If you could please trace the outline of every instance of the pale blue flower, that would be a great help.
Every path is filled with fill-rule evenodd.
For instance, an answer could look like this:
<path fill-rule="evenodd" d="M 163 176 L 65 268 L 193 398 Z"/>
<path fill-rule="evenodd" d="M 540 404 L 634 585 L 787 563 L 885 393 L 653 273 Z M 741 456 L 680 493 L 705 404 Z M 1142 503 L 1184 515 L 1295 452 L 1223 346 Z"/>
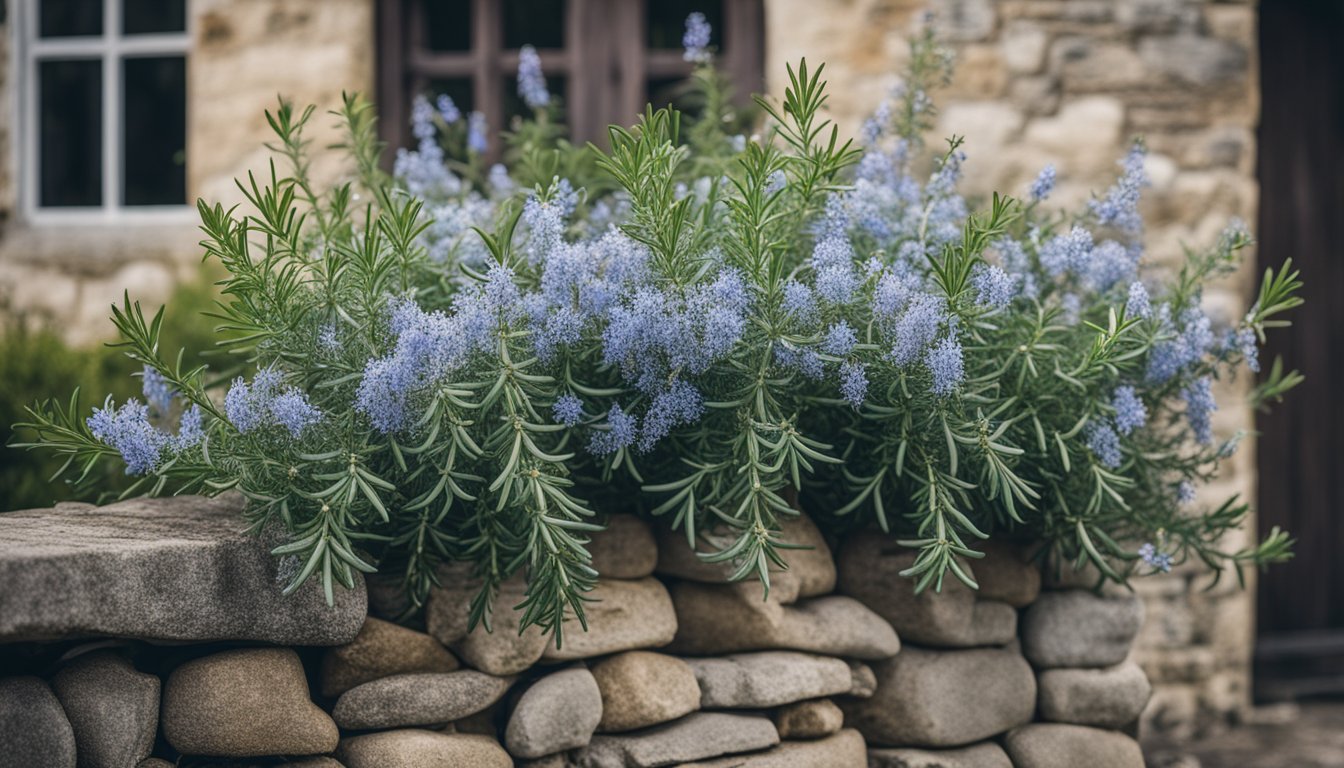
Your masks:
<path fill-rule="evenodd" d="M 979 305 L 999 309 L 1008 306 L 1017 292 L 1018 277 L 1009 274 L 998 265 L 978 265 L 972 277 L 972 284 L 976 291 L 976 300 Z"/>
<path fill-rule="evenodd" d="M 469 152 L 476 154 L 484 154 L 488 148 L 488 123 L 484 114 L 478 111 L 472 111 L 468 117 L 467 147 Z"/>
<path fill-rule="evenodd" d="M 1052 164 L 1047 164 L 1040 172 L 1036 178 L 1032 183 L 1029 191 L 1031 199 L 1038 202 L 1047 199 L 1053 190 L 1056 183 L 1056 167 Z"/>
<path fill-rule="evenodd" d="M 810 324 L 815 321 L 818 312 L 814 293 L 810 287 L 795 280 L 791 280 L 785 285 L 781 303 L 781 307 L 786 315 L 796 319 L 803 323 Z"/>
<path fill-rule="evenodd" d="M 948 336 L 928 350 L 925 357 L 925 363 L 932 377 L 931 391 L 938 396 L 946 396 L 956 392 L 964 378 L 963 346 L 954 337 Z"/>
<path fill-rule="evenodd" d="M 1217 407 L 1212 391 L 1212 382 L 1208 375 L 1197 379 L 1183 389 L 1181 395 L 1186 404 L 1186 418 L 1199 442 L 1205 444 L 1211 444 L 1213 440 L 1211 414 Z"/>
<path fill-rule="evenodd" d="M 1129 285 L 1128 296 L 1125 311 L 1127 317 L 1147 319 L 1152 318 L 1152 308 L 1148 292 L 1142 282 L 1134 281 Z"/>
<path fill-rule="evenodd" d="M 1156 570 L 1165 573 L 1170 572 L 1172 565 L 1172 555 L 1168 553 L 1160 552 L 1153 543 L 1145 543 L 1139 548 L 1137 553 L 1141 560 Z"/>
<path fill-rule="evenodd" d="M 171 437 L 150 424 L 148 407 L 133 398 L 118 408 L 114 408 L 110 402 L 102 408 L 96 408 L 86 423 L 95 438 L 118 451 L 126 465 L 126 474 L 146 474 L 152 472 L 159 464 L 165 450 L 171 442 Z"/>
<path fill-rule="evenodd" d="M 455 103 L 452 98 L 445 94 L 441 94 L 437 97 L 436 106 L 439 114 L 446 124 L 453 125 L 463 118 L 460 110 Z"/>
<path fill-rule="evenodd" d="M 1121 435 L 1128 435 L 1136 429 L 1143 427 L 1147 420 L 1147 411 L 1134 386 L 1122 385 L 1114 390 L 1110 404 L 1115 411 L 1115 422 L 1116 428 Z"/>
<path fill-rule="evenodd" d="M 305 429 L 318 423 L 322 417 L 322 412 L 310 403 L 306 394 L 296 388 L 291 387 L 274 398 L 270 404 L 270 415 L 275 424 L 285 428 L 293 438 L 299 438 Z"/>
<path fill-rule="evenodd" d="M 1136 236 L 1142 232 L 1143 224 L 1138 208 L 1141 190 L 1149 184 L 1144 168 L 1145 148 L 1141 142 L 1135 142 L 1129 151 L 1119 163 L 1123 169 L 1122 175 L 1103 197 L 1089 202 L 1089 208 L 1100 224 L 1113 227 L 1132 236 Z"/>
<path fill-rule="evenodd" d="M 157 416 L 166 416 L 171 412 L 177 393 L 173 387 L 159 371 L 149 366 L 144 366 L 142 370 L 142 393 L 152 413 Z"/>
<path fill-rule="evenodd" d="M 1088 447 L 1091 451 L 1104 466 L 1113 469 L 1118 468 L 1121 464 L 1123 459 L 1121 451 L 1120 438 L 1112 427 L 1103 421 L 1091 421 L 1086 430 L 1086 439 Z"/>
<path fill-rule="evenodd" d="M 607 430 L 593 432 L 589 447 L 590 452 L 596 455 L 606 455 L 633 445 L 638 437 L 638 420 L 635 416 L 628 414 L 617 404 L 612 404 L 607 415 Z"/>
<path fill-rule="evenodd" d="M 642 451 L 649 451 L 675 427 L 692 423 L 701 417 L 704 411 L 703 399 L 699 391 L 684 380 L 678 379 L 667 388 L 655 396 L 644 417 L 637 447 Z"/>
<path fill-rule="evenodd" d="M 1067 273 L 1084 274 L 1089 266 L 1093 249 L 1093 239 L 1091 233 L 1082 227 L 1075 226 L 1067 233 L 1055 236 L 1045 243 L 1040 252 L 1039 257 L 1041 265 L 1051 276 L 1058 277 Z"/>
<path fill-rule="evenodd" d="M 1195 501 L 1197 493 L 1194 484 L 1187 480 L 1180 482 L 1177 489 L 1177 499 L 1180 504 L 1189 504 Z"/>
<path fill-rule="evenodd" d="M 862 406 L 866 398 L 868 383 L 865 367 L 862 363 L 854 361 L 847 361 L 841 365 L 840 372 L 841 383 L 840 388 L 842 397 L 856 410 Z"/>
<path fill-rule="evenodd" d="M 925 293 L 916 293 L 909 300 L 900 318 L 891 329 L 890 334 L 893 338 L 893 345 L 888 356 L 895 365 L 903 367 L 917 361 L 935 340 L 947 319 L 945 299 Z"/>
<path fill-rule="evenodd" d="M 709 61 L 712 57 L 708 49 L 710 43 L 712 29 L 705 16 L 702 12 L 697 11 L 688 15 L 685 24 L 685 32 L 683 38 L 684 60 L 690 62 L 701 63 Z"/>
<path fill-rule="evenodd" d="M 577 396 L 571 393 L 566 393 L 557 398 L 552 408 L 553 416 L 556 422 L 572 428 L 583 419 L 583 403 Z"/>
<path fill-rule="evenodd" d="M 524 45 L 519 51 L 519 67 L 517 75 L 517 87 L 518 93 L 528 107 L 534 109 L 541 109 L 547 106 L 551 100 L 546 84 L 539 55 L 534 47 L 530 45 Z"/>
<path fill-rule="evenodd" d="M 853 328 L 846 321 L 842 320 L 829 327 L 821 345 L 822 351 L 830 355 L 841 357 L 848 355 L 854 348 L 857 343 L 857 336 Z"/>

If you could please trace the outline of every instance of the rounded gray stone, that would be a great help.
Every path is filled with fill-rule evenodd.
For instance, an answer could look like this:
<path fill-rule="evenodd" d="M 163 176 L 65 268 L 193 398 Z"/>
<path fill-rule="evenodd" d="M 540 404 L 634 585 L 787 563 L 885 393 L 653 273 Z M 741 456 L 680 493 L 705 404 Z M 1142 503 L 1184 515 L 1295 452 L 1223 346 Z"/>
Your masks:
<path fill-rule="evenodd" d="M 542 658 L 551 661 L 576 660 L 629 650 L 658 648 L 669 643 L 677 632 L 677 616 L 667 590 L 657 578 L 650 577 L 636 580 L 602 580 L 586 597 L 592 602 L 585 602 L 584 609 L 588 627 L 586 632 L 575 621 L 568 625 L 560 647 L 549 641 L 542 653 Z"/>
<path fill-rule="evenodd" d="M 1008 649 L 931 650 L 907 647 L 894 658 L 873 665 L 879 687 L 870 699 L 844 702 L 847 723 L 861 731 L 870 744 L 886 746 L 951 747 L 972 744 L 1031 721 L 1036 707 L 1036 680 L 1031 668 L 1018 652 Z"/>
<path fill-rule="evenodd" d="M 497 741 L 487 736 L 471 734 L 451 734 L 415 729 L 386 731 L 351 737 L 341 740 L 337 758 L 348 768 L 444 768 L 460 766 L 474 768 L 511 768 L 513 761 Z"/>
<path fill-rule="evenodd" d="M 838 591 L 859 601 L 890 623 L 905 641 L 933 647 L 968 647 L 1004 645 L 1016 636 L 1018 612 L 1005 602 L 985 599 L 956 579 L 945 579 L 940 592 L 929 588 L 916 594 L 914 581 L 900 574 L 914 564 L 917 552 L 899 544 L 889 535 L 877 530 L 864 530 L 850 534 L 841 545 L 838 555 Z M 1024 599 L 1027 586 L 1019 585 L 991 593 L 1017 599 Z M 1024 571 L 1014 569 L 996 553 L 994 563 L 1020 581 Z M 973 570 L 980 562 L 975 560 L 970 566 Z"/>
<path fill-rule="evenodd" d="M 511 685 L 512 679 L 495 677 L 471 669 L 445 673 L 420 673 L 396 675 L 362 684 L 342 694 L 332 713 L 337 724 L 346 729 L 375 729 L 448 723 L 483 710 L 500 699 Z"/>
<path fill-rule="evenodd" d="M 335 697 L 360 684 L 396 674 L 419 672 L 452 672 L 460 666 L 456 658 L 430 635 L 375 618 L 370 617 L 352 643 L 328 649 L 324 654 L 321 666 L 322 694 L 327 697 Z"/>
<path fill-rule="evenodd" d="M 47 683 L 34 676 L 0 678 L 0 733 L 4 747 L 0 751 L 0 768 L 76 768 L 76 744 L 73 731 L 59 702 Z"/>
<path fill-rule="evenodd" d="M 1145 764 L 1141 748 L 1135 740 L 1119 732 L 1068 724 L 1036 723 L 1018 728 L 1008 733 L 1004 740 L 1004 747 L 1015 768 L 1077 768 L 1082 765 L 1091 768 L 1144 768 Z"/>
<path fill-rule="evenodd" d="M 593 534 L 587 548 L 592 558 L 592 567 L 604 578 L 633 579 L 648 577 L 654 573 L 658 558 L 658 547 L 652 530 L 648 522 L 633 514 L 618 514 L 609 516 L 604 530 Z"/>
<path fill-rule="evenodd" d="M 513 756 L 523 758 L 535 758 L 587 745 L 602 718 L 603 708 L 602 696 L 592 673 L 582 666 L 555 672 L 539 679 L 523 693 L 509 719 L 505 732 L 504 745 Z"/>
<path fill-rule="evenodd" d="M 1014 768 L 1013 764 L 1001 746 L 991 741 L 966 747 L 950 749 L 878 748 L 868 750 L 868 768 Z"/>
<path fill-rule="evenodd" d="M 1134 595 L 1100 596 L 1084 590 L 1064 590 L 1044 593 L 1023 612 L 1021 637 L 1023 654 L 1036 666 L 1043 668 L 1070 667 L 1111 667 L 1124 661 L 1143 621 L 1143 603 Z"/>
<path fill-rule="evenodd" d="M 847 693 L 853 684 L 849 665 L 837 658 L 786 651 L 767 651 L 712 658 L 685 658 L 694 673 L 701 692 L 700 707 L 704 709 L 769 708 L 803 700 Z"/>
<path fill-rule="evenodd" d="M 647 651 L 629 651 L 606 658 L 594 664 L 591 671 L 602 697 L 602 716 L 599 729 L 609 732 L 628 731 L 674 720 L 700 708 L 700 690 L 693 671 L 687 663 L 675 657 Z"/>
<path fill-rule="evenodd" d="M 844 714 L 831 699 L 814 699 L 793 703 L 780 708 L 774 715 L 774 721 L 782 739 L 815 739 L 838 732 L 843 725 Z"/>
<path fill-rule="evenodd" d="M 787 568 L 770 565 L 771 573 L 787 572 L 797 583 L 796 597 L 813 597 L 834 592 L 836 581 L 836 566 L 830 547 L 813 521 L 805 514 L 780 520 L 780 540 L 803 548 L 783 550 Z M 661 527 L 658 531 L 658 557 L 657 572 L 661 575 L 708 583 L 728 583 L 740 564 L 731 561 L 708 562 L 699 556 L 728 548 L 736 539 L 736 532 L 724 527 L 701 531 L 695 549 L 689 546 L 683 531 Z"/>
<path fill-rule="evenodd" d="M 58 671 L 52 681 L 52 687 L 71 725 L 76 743 L 79 768 L 133 765 L 151 754 L 158 728 L 161 684 L 157 676 L 137 671 L 126 657 L 112 651 L 103 650 L 82 655 Z"/>
<path fill-rule="evenodd" d="M 696 712 L 675 721 L 639 731 L 616 735 L 595 735 L 587 747 L 574 751 L 571 761 L 581 768 L 651 768 L 686 763 L 729 754 L 765 749 L 779 744 L 779 736 L 772 722 L 766 717 L 735 714 Z"/>
<path fill-rule="evenodd" d="M 763 751 L 684 764 L 680 768 L 864 768 L 868 765 L 863 736 L 853 729 L 847 729 L 816 740 L 802 741 L 783 741 L 777 746 Z"/>
<path fill-rule="evenodd" d="M 853 598 L 835 595 L 804 599 L 791 603 L 774 588 L 764 600 L 760 583 L 709 584 L 684 581 L 671 586 L 679 630 L 668 650 L 689 655 L 705 656 L 744 651 L 784 649 L 868 660 L 888 658 L 900 651 L 900 639 L 888 622 Z"/>
<path fill-rule="evenodd" d="M 1134 662 L 1126 662 L 1116 666 L 1098 669 L 1068 668 L 1042 670 L 1038 675 L 1038 706 L 1043 720 L 1118 729 L 1133 723 L 1139 716 L 1150 698 L 1152 688 L 1143 670 Z"/>

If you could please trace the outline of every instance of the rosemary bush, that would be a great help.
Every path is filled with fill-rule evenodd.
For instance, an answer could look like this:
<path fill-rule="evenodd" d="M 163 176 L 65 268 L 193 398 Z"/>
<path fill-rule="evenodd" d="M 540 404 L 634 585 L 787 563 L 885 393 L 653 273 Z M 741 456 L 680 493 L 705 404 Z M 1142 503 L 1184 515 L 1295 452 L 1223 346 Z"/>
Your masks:
<path fill-rule="evenodd" d="M 1258 366 L 1257 345 L 1297 299 L 1297 272 L 1268 272 L 1248 314 L 1224 325 L 1200 309 L 1201 286 L 1234 270 L 1251 237 L 1236 223 L 1209 249 L 1189 251 L 1176 274 L 1141 272 L 1144 145 L 1135 142 L 1114 185 L 1072 212 L 1048 205 L 1055 170 L 1047 167 L 1022 201 L 999 195 L 975 205 L 956 190 L 965 156 L 957 137 L 933 154 L 921 143 L 952 61 L 928 30 L 916 36 L 908 75 L 851 144 L 826 120 L 822 68 L 792 67 L 782 104 L 759 97 L 758 136 L 737 133 L 753 116 L 735 111 L 696 17 L 686 34 L 697 119 L 651 106 L 633 128 L 610 128 L 609 150 L 569 145 L 534 53 L 524 50 L 518 92 L 535 113 L 505 134 L 507 164 L 485 168 L 486 126 L 445 99 L 415 105 L 416 150 L 398 152 L 393 176 L 382 173 L 371 107 L 350 96 L 339 113 L 355 177 L 323 190 L 308 177 L 307 111 L 283 103 L 270 117 L 278 160 L 267 178 L 241 182 L 247 211 L 200 203 L 204 252 L 227 270 L 218 316 L 229 355 L 217 372 L 160 355 L 161 313 L 148 318 L 130 298 L 113 312 L 126 354 L 144 366 L 144 398 L 82 412 L 75 401 L 31 410 L 39 445 L 67 455 L 78 479 L 110 457 L 142 477 L 131 493 L 242 492 L 253 527 L 281 526 L 289 590 L 314 577 L 330 590 L 376 568 L 399 573 L 419 606 L 443 561 L 470 561 L 484 584 L 471 618 L 488 622 L 496 586 L 517 571 L 527 575 L 524 621 L 560 635 L 598 579 L 585 546 L 601 515 L 643 492 L 638 508 L 684 533 L 689 546 L 707 526 L 730 526 L 734 543 L 704 556 L 769 585 L 769 567 L 788 561 L 779 523 L 805 507 L 829 530 L 875 523 L 919 554 L 908 574 L 919 589 L 940 587 L 949 574 L 971 586 L 978 542 L 993 535 L 1040 540 L 1058 561 L 1088 562 L 1117 582 L 1197 558 L 1217 573 L 1288 558 L 1290 540 L 1281 531 L 1240 552 L 1219 549 L 1221 534 L 1244 523 L 1247 507 L 1234 499 L 1210 510 L 1193 506 L 1193 491 L 1237 446 L 1211 434 L 1212 382 Z M 1300 378 L 1275 365 L 1252 395 L 1258 404 L 1278 397 Z"/>

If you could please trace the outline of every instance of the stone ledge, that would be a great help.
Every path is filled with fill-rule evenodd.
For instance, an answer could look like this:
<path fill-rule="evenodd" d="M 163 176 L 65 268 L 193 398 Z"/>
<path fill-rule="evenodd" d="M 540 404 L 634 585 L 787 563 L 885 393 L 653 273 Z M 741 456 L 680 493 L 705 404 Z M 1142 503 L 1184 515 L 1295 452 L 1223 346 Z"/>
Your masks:
<path fill-rule="evenodd" d="M 336 589 L 334 606 L 328 606 L 319 584 L 310 582 L 291 596 L 283 596 L 275 559 L 268 553 L 274 543 L 244 533 L 241 497 L 229 495 L 217 498 L 183 497 L 164 499 L 137 499 L 102 507 L 83 504 L 60 504 L 56 508 L 0 513 L 0 643 L 90 637 L 128 637 L 169 642 L 239 640 L 292 645 L 334 645 L 351 642 L 364 622 L 368 599 L 360 577 L 354 590 Z"/>

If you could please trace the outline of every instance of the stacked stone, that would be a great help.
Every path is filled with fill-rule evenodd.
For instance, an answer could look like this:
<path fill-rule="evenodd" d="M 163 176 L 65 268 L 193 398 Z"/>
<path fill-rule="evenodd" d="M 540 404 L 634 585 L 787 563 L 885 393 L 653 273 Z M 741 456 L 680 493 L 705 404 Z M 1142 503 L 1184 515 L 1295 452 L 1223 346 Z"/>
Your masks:
<path fill-rule="evenodd" d="M 1117 728 L 1133 730 L 1150 691 L 1142 671 L 1125 659 L 1142 617 L 1138 601 L 1132 597 L 1098 597 L 1083 589 L 1041 592 L 1041 572 L 1018 547 L 992 541 L 984 546 L 985 558 L 974 561 L 972 572 L 980 588 L 975 592 L 949 576 L 939 592 L 928 590 L 917 595 L 900 573 L 913 565 L 915 554 L 876 530 L 851 534 L 839 550 L 839 591 L 863 602 L 892 624 L 906 643 L 900 654 L 874 666 L 878 684 L 874 697 L 844 702 L 845 720 L 868 739 L 870 766 L 888 768 L 947 766 L 951 768 L 1047 768 L 1084 765 L 1143 768 L 1139 744 Z"/>
<path fill-rule="evenodd" d="M 237 536 L 228 505 L 182 499 L 95 510 L 82 508 L 0 519 L 0 580 L 20 588 L 0 595 L 0 642 L 29 641 L 0 651 L 0 670 L 27 654 L 46 674 L 0 678 L 0 768 L 164 767 L 168 760 L 208 758 L 213 766 L 290 765 L 317 768 L 417 768 L 440 765 L 611 768 L 679 765 L 754 768 L 1048 768 L 1084 765 L 1121 768 L 1144 765 L 1132 732 L 1149 694 L 1147 679 L 1127 656 L 1143 615 L 1132 595 L 1099 593 L 1054 577 L 1042 593 L 1041 571 L 1017 548 L 994 542 L 974 564 L 977 592 L 952 579 L 917 596 L 902 572 L 915 555 L 878 531 L 859 531 L 843 540 L 837 558 L 807 516 L 784 524 L 790 568 L 772 572 L 768 596 L 757 581 L 731 582 L 732 566 L 699 559 L 679 532 L 655 536 L 647 522 L 630 515 L 614 515 L 590 547 L 602 578 L 586 608 L 587 630 L 567 624 L 561 645 L 535 629 L 519 632 L 517 606 L 525 592 L 520 578 L 503 584 L 489 623 L 468 631 L 470 607 L 479 586 L 464 567 L 445 567 L 427 605 L 425 632 L 386 620 L 405 606 L 379 578 L 371 583 L 366 611 L 364 585 L 329 609 L 316 592 L 281 601 L 265 542 Z M 164 647 L 126 639 L 57 647 L 30 641 L 118 633 L 137 620 L 143 638 L 210 645 Z M 51 584 L 75 583 L 81 591 L 66 600 L 27 601 L 17 595 L 57 595 Z M 112 567 L 129 579 L 131 600 L 109 611 L 118 593 Z M 63 528 L 61 546 L 50 528 L 82 517 L 88 541 Z M 220 648 L 221 639 L 268 646 Z M 214 635 L 198 613 L 213 616 L 221 629 Z M 727 545 L 710 532 L 704 551 Z"/>

